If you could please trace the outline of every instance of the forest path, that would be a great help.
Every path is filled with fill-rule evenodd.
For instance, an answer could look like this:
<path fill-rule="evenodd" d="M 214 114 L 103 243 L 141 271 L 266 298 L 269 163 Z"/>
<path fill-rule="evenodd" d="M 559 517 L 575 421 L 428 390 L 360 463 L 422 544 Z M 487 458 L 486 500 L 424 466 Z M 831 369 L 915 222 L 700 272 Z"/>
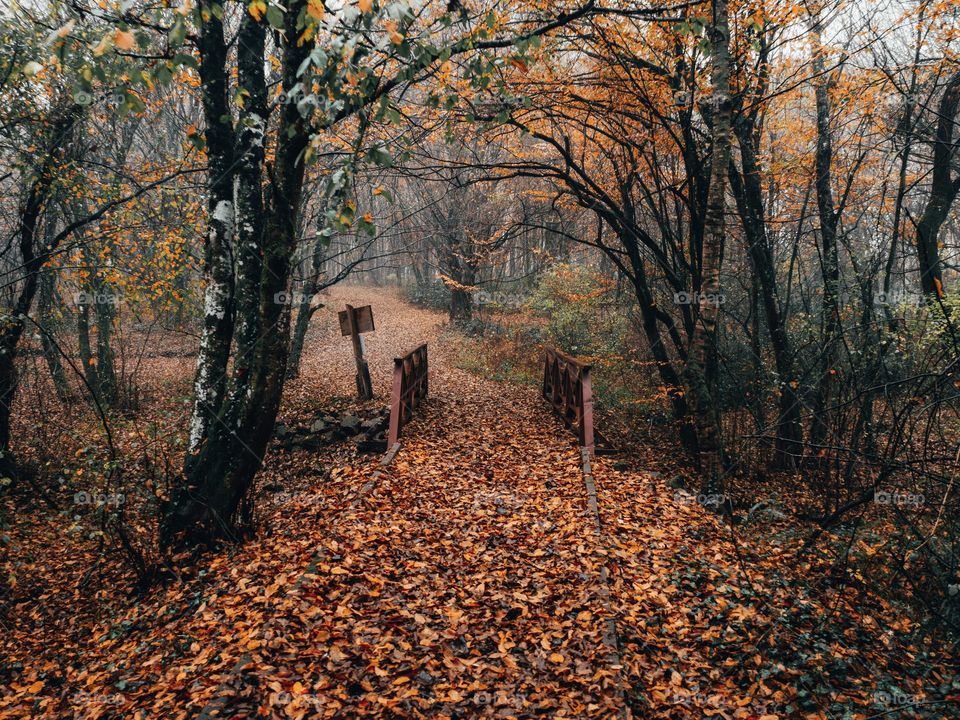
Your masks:
<path fill-rule="evenodd" d="M 298 590 L 303 614 L 322 613 L 325 622 L 306 624 L 296 630 L 296 642 L 285 643 L 281 634 L 271 654 L 271 666 L 294 667 L 303 661 L 304 639 L 317 657 L 297 671 L 309 703 L 345 717 L 614 717 L 617 713 L 616 670 L 610 667 L 603 642 L 601 554 L 587 506 L 579 453 L 572 436 L 554 418 L 536 391 L 479 378 L 455 367 L 456 335 L 438 336 L 434 328 L 423 328 L 430 345 L 430 397 L 401 435 L 402 447 L 392 463 L 372 481 L 374 465 L 343 469 L 338 501 L 314 509 L 314 520 L 325 528 L 320 550 Z M 369 341 L 375 385 L 381 392 L 385 362 L 379 342 Z"/>

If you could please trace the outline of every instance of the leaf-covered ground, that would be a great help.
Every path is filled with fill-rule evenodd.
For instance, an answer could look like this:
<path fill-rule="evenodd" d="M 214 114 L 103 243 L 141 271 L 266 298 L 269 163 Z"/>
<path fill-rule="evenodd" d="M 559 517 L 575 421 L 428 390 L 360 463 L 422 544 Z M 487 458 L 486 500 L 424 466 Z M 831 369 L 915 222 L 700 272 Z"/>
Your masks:
<path fill-rule="evenodd" d="M 652 472 L 666 448 L 650 448 L 648 457 L 631 458 L 631 471 L 615 457 L 595 461 L 602 533 L 594 531 L 574 440 L 547 411 L 534 390 L 486 380 L 456 368 L 457 335 L 439 330 L 443 318 L 371 289 L 342 288 L 329 300 L 331 305 L 373 303 L 379 331 L 366 339 L 379 403 L 387 397 L 393 356 L 429 340 L 432 394 L 420 417 L 404 430 L 402 449 L 382 472 L 377 459 L 344 448 L 319 455 L 300 450 L 270 452 L 259 486 L 283 486 L 283 493 L 261 492 L 261 533 L 256 539 L 180 568 L 181 576 L 143 598 L 127 597 L 121 573 L 78 610 L 91 550 L 53 521 L 36 521 L 36 534 L 47 542 L 31 551 L 29 568 L 36 607 L 22 594 L 13 614 L 23 619 L 3 636 L 0 718 L 238 718 L 253 717 L 508 718 L 784 718 L 955 717 L 958 694 L 947 649 L 915 638 L 916 627 L 890 599 L 872 596 L 850 579 L 830 586 L 824 568 L 802 566 L 783 539 L 791 532 L 788 521 L 772 520 L 743 530 L 725 525 Z M 328 312 L 318 316 L 300 378 L 289 389 L 281 417 L 293 425 L 332 405 L 349 405 L 353 387 L 351 351 Z M 616 626 L 620 664 L 603 640 L 610 619 Z"/>

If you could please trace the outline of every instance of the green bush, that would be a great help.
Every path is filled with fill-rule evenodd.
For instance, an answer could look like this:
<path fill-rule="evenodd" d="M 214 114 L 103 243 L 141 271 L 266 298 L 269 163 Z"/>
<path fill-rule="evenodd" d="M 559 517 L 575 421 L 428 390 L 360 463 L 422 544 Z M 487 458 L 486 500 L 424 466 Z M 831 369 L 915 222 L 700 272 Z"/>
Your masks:
<path fill-rule="evenodd" d="M 618 301 L 611 281 L 585 268 L 567 265 L 557 265 L 542 276 L 537 289 L 530 299 L 529 304 L 531 310 L 547 320 L 543 338 L 558 349 L 576 356 L 605 359 L 621 357 L 630 347 L 628 338 L 632 333 L 632 323 L 624 307 Z"/>

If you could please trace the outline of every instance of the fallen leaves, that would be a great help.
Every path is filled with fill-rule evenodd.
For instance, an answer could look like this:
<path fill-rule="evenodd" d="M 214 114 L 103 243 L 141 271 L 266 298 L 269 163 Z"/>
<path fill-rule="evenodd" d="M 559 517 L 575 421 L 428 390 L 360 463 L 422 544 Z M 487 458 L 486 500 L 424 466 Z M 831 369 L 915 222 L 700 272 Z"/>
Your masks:
<path fill-rule="evenodd" d="M 96 613 L 56 621 L 63 642 L 32 645 L 27 633 L 1 640 L 7 657 L 0 717 L 206 717 L 616 718 L 623 708 L 616 690 L 622 679 L 633 717 L 762 720 L 827 717 L 838 707 L 876 712 L 877 678 L 894 676 L 896 662 L 931 668 L 925 678 L 899 678 L 911 697 L 953 677 L 922 648 L 904 647 L 912 623 L 865 593 L 829 605 L 787 573 L 790 559 L 764 544 L 746 548 L 750 578 L 742 575 L 728 529 L 700 506 L 678 503 L 672 491 L 644 473 L 617 471 L 607 459 L 594 463 L 604 535 L 598 540 L 586 515 L 578 452 L 533 391 L 481 380 L 451 367 L 436 333 L 436 316 L 363 294 L 352 303 L 374 302 L 392 343 L 374 333 L 367 345 L 376 388 L 385 396 L 392 355 L 427 338 L 431 343 L 432 397 L 405 433 L 402 452 L 363 496 L 377 460 L 348 455 L 328 475 L 313 471 L 318 458 L 302 450 L 271 454 L 261 482 L 304 487 L 282 506 L 262 502 L 265 532 L 245 545 L 202 558 L 197 568 L 180 568 L 181 578 L 135 602 L 115 596 Z M 304 381 L 290 386 L 285 413 L 314 411 L 321 391 L 352 394 L 351 350 L 319 314 L 320 330 L 304 359 Z M 609 566 L 622 669 L 611 666 L 603 640 L 610 618 L 599 598 L 598 569 Z M 81 578 L 86 564 L 61 568 Z"/>

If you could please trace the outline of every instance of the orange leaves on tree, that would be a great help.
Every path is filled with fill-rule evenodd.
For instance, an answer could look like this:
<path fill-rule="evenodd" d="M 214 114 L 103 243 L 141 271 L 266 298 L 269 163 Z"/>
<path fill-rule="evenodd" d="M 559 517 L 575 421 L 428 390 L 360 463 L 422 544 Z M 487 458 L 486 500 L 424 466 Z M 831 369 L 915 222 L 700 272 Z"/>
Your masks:
<path fill-rule="evenodd" d="M 248 11 L 253 18 L 259 22 L 262 20 L 268 8 L 265 0 L 251 0 L 248 6 Z"/>

